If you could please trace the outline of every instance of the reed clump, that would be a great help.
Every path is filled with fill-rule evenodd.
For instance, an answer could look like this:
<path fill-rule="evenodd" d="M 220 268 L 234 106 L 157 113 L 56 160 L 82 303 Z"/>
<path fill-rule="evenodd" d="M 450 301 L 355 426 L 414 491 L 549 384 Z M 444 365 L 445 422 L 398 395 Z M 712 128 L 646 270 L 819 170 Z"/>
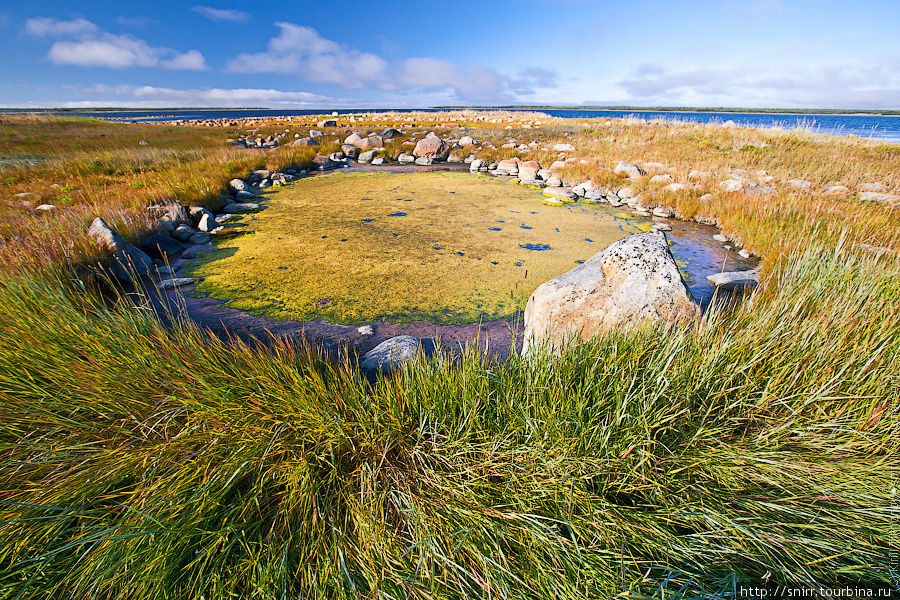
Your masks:
<path fill-rule="evenodd" d="M 364 379 L 351 358 L 331 362 L 277 339 L 259 347 L 216 338 L 180 319 L 165 327 L 140 299 L 102 298 L 81 285 L 68 242 L 81 236 L 81 218 L 98 209 L 131 220 L 138 235 L 148 199 L 173 192 L 181 199 L 216 189 L 242 169 L 282 161 L 277 153 L 247 153 L 220 147 L 212 136 L 206 149 L 103 159 L 96 147 L 49 166 L 17 167 L 2 190 L 3 256 L 22 259 L 0 277 L 0 533 L 0 598 L 482 598 L 735 597 L 742 583 L 824 584 L 889 583 L 897 579 L 894 493 L 900 419 L 900 258 L 859 246 L 868 240 L 895 245 L 893 213 L 878 206 L 883 233 L 871 232 L 840 204 L 825 205 L 816 223 L 750 203 L 732 222 L 746 240 L 764 239 L 775 248 L 761 286 L 748 300 L 713 308 L 695 325 L 622 330 L 569 348 L 559 356 L 493 362 L 473 349 L 458 360 L 421 358 L 391 378 Z M 48 221 L 22 216 L 18 192 L 90 168 L 74 188 L 90 191 Z M 152 184 L 131 196 L 120 195 L 140 163 Z M 164 178 L 180 169 L 198 173 L 194 184 L 178 187 Z M 887 153 L 859 175 L 884 174 L 894 155 Z M 202 134 L 149 125 L 176 137 Z"/>

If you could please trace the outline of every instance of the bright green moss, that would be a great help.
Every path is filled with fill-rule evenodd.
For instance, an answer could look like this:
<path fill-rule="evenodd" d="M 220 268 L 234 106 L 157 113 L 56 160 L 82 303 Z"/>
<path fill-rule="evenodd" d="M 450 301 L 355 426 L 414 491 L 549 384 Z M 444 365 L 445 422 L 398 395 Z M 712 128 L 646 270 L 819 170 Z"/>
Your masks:
<path fill-rule="evenodd" d="M 307 320 L 321 317 L 332 322 L 404 321 L 422 319 L 437 323 L 460 323 L 511 316 L 522 309 L 535 286 L 572 268 L 612 242 L 638 230 L 620 218 L 589 205 L 544 206 L 539 192 L 494 180 L 483 180 L 464 173 L 336 173 L 309 178 L 271 194 L 267 210 L 244 218 L 248 234 L 219 242 L 219 248 L 190 267 L 191 274 L 203 278 L 198 290 L 227 301 L 229 306 L 277 318 Z M 529 250 L 527 245 L 550 245 L 550 250 Z"/>

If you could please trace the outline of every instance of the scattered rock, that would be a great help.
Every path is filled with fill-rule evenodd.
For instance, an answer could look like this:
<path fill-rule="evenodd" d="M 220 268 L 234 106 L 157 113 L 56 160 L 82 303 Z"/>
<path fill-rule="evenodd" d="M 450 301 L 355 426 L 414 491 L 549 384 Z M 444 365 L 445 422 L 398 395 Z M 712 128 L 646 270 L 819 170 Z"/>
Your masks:
<path fill-rule="evenodd" d="M 654 216 L 665 218 L 675 218 L 675 210 L 669 207 L 659 206 L 654 208 L 652 212 Z"/>
<path fill-rule="evenodd" d="M 524 354 L 545 343 L 554 348 L 559 348 L 575 335 L 587 339 L 622 325 L 642 323 L 646 321 L 675 321 L 695 318 L 701 312 L 681 276 L 663 233 L 658 230 L 629 236 L 607 247 L 576 268 L 539 286 L 530 297 L 525 312 Z"/>
<path fill-rule="evenodd" d="M 222 209 L 227 213 L 240 213 L 247 212 L 259 209 L 260 205 L 257 203 L 229 203 Z"/>
<path fill-rule="evenodd" d="M 192 244 L 197 245 L 201 245 L 207 243 L 211 240 L 210 234 L 205 232 L 200 231 L 193 234 L 187 241 Z"/>
<path fill-rule="evenodd" d="M 176 278 L 166 279 L 158 282 L 157 287 L 161 290 L 175 289 L 176 288 L 195 283 L 195 279 L 188 277 Z"/>
<path fill-rule="evenodd" d="M 831 185 L 826 187 L 823 191 L 825 194 L 832 195 L 841 195 L 849 193 L 851 191 L 846 186 L 840 185 Z"/>
<path fill-rule="evenodd" d="M 624 175 L 630 178 L 634 179 L 644 175 L 644 171 L 636 165 L 622 161 L 619 161 L 614 168 L 614 173 L 618 175 Z"/>
<path fill-rule="evenodd" d="M 733 179 L 729 179 L 723 181 L 718 184 L 725 192 L 740 192 L 743 188 L 741 181 Z"/>
<path fill-rule="evenodd" d="M 413 151 L 414 157 L 424 157 L 439 160 L 445 160 L 449 152 L 449 146 L 440 138 L 434 135 L 431 135 L 418 141 Z"/>
<path fill-rule="evenodd" d="M 357 328 L 358 333 L 365 336 L 370 336 L 375 334 L 374 326 L 370 325 L 363 325 Z"/>
<path fill-rule="evenodd" d="M 434 160 L 433 158 L 429 157 L 419 157 L 415 159 L 415 164 L 419 165 L 426 166 L 433 164 Z"/>
<path fill-rule="evenodd" d="M 148 238 L 141 243 L 140 247 L 146 254 L 152 258 L 157 258 L 163 260 L 167 260 L 179 252 L 185 249 L 185 245 L 168 235 L 156 234 Z"/>
<path fill-rule="evenodd" d="M 52 211 L 57 209 L 57 206 L 52 204 L 42 204 L 35 207 L 36 212 L 37 211 Z"/>
<path fill-rule="evenodd" d="M 148 274 L 153 266 L 153 261 L 147 254 L 131 244 L 106 224 L 102 218 L 96 217 L 88 230 L 88 236 L 103 249 L 113 254 L 111 267 L 113 276 L 120 281 L 128 283 L 133 280 L 133 275 L 142 276 Z"/>
<path fill-rule="evenodd" d="M 392 128 L 386 128 L 380 132 L 380 136 L 384 139 L 391 140 L 401 136 L 402 132 Z"/>
<path fill-rule="evenodd" d="M 370 371 L 393 372 L 415 359 L 418 354 L 420 347 L 419 339 L 406 335 L 391 338 L 379 344 L 364 355 L 361 364 L 363 370 Z"/>
<path fill-rule="evenodd" d="M 748 287 L 752 289 L 756 287 L 759 283 L 759 279 L 758 270 L 754 270 L 718 273 L 707 276 L 707 280 L 718 288 L 719 287 L 729 291 L 739 291 Z"/>
<path fill-rule="evenodd" d="M 669 225 L 665 223 L 654 223 L 651 228 L 661 231 L 671 231 L 672 227 Z"/>
<path fill-rule="evenodd" d="M 674 178 L 669 174 L 661 174 L 659 175 L 655 175 L 650 179 L 650 183 L 653 184 L 666 185 L 674 183 Z"/>
<path fill-rule="evenodd" d="M 768 197 L 776 195 L 776 191 L 773 187 L 763 184 L 757 184 L 749 187 L 744 190 L 744 194 L 751 197 Z"/>
<path fill-rule="evenodd" d="M 415 157 L 409 154 L 405 153 L 401 153 L 398 157 L 398 162 L 402 164 L 415 162 Z"/>
<path fill-rule="evenodd" d="M 862 192 L 859 196 L 860 200 L 865 201 L 873 201 L 888 204 L 894 204 L 900 202 L 900 197 L 880 192 Z"/>
<path fill-rule="evenodd" d="M 678 193 L 687 190 L 691 190 L 695 189 L 695 186 L 691 184 L 677 183 L 672 183 L 667 185 L 660 190 L 660 192 L 665 193 Z"/>
<path fill-rule="evenodd" d="M 247 183 L 240 179 L 235 178 L 229 182 L 229 186 L 232 190 L 237 192 L 242 191 L 247 189 Z"/>
<path fill-rule="evenodd" d="M 886 192 L 887 188 L 883 184 L 875 182 L 868 182 L 860 184 L 859 189 L 860 192 Z"/>
<path fill-rule="evenodd" d="M 385 161 L 383 157 L 377 157 L 372 159 L 371 164 L 374 165 L 382 165 Z"/>
<path fill-rule="evenodd" d="M 800 179 L 792 179 L 787 182 L 789 186 L 795 189 L 802 190 L 809 190 L 813 184 L 809 181 Z"/>
<path fill-rule="evenodd" d="M 558 143 L 553 146 L 553 150 L 557 152 L 566 152 L 575 151 L 575 147 L 573 145 L 566 143 Z"/>
<path fill-rule="evenodd" d="M 317 123 L 317 126 L 325 128 L 330 127 L 337 127 L 337 121 L 332 119 L 325 119 L 327 120 L 322 120 Z"/>
<path fill-rule="evenodd" d="M 578 198 L 569 188 L 561 187 L 548 187 L 543 189 L 543 195 L 546 197 L 556 198 L 563 201 L 573 202 Z"/>
<path fill-rule="evenodd" d="M 196 233 L 195 229 L 186 224 L 181 224 L 171 233 L 172 237 L 181 242 L 186 242 Z"/>
<path fill-rule="evenodd" d="M 366 163 L 370 162 L 375 158 L 377 154 L 377 150 L 368 150 L 364 152 L 361 152 L 358 156 L 357 160 L 361 163 Z"/>
<path fill-rule="evenodd" d="M 718 242 L 722 243 L 726 243 L 730 240 L 727 237 L 721 234 L 713 234 L 712 239 Z"/>

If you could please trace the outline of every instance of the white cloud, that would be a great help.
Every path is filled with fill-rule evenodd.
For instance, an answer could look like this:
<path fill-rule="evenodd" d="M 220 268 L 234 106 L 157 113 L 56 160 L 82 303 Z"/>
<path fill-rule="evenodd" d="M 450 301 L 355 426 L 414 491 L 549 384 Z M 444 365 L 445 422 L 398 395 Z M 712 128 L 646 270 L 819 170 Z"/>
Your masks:
<path fill-rule="evenodd" d="M 379 56 L 354 49 L 324 38 L 310 27 L 283 22 L 275 24 L 281 29 L 279 35 L 268 42 L 268 52 L 240 54 L 228 63 L 228 69 L 235 72 L 249 73 L 266 72 L 299 74 L 309 81 L 333 84 L 348 88 L 361 88 L 367 84 L 381 82 L 386 76 L 388 64 Z"/>
<path fill-rule="evenodd" d="M 191 50 L 181 54 L 177 54 L 172 58 L 159 63 L 165 68 L 173 70 L 204 70 L 207 68 L 204 56 L 199 52 L 195 50 Z"/>
<path fill-rule="evenodd" d="M 900 56 L 884 56 L 866 60 L 797 65 L 788 63 L 773 65 L 748 65 L 685 69 L 668 69 L 656 64 L 641 65 L 629 76 L 619 82 L 620 87 L 633 99 L 649 104 L 688 104 L 700 106 L 835 107 L 879 107 L 900 105 Z"/>
<path fill-rule="evenodd" d="M 47 56 L 50 61 L 58 65 L 73 65 L 89 67 L 95 67 L 124 68 L 136 66 L 149 67 L 158 65 L 160 58 L 160 50 L 150 47 L 145 41 L 125 35 L 104 34 L 101 38 L 76 41 L 59 41 L 53 44 Z"/>
<path fill-rule="evenodd" d="M 191 8 L 194 11 L 208 19 L 215 21 L 239 22 L 248 20 L 250 15 L 242 11 L 231 9 L 219 9 L 207 6 L 197 5 Z"/>
<path fill-rule="evenodd" d="M 260 106 L 286 108 L 307 108 L 327 106 L 345 106 L 352 105 L 353 101 L 347 99 L 333 98 L 303 91 L 285 91 L 267 88 L 214 88 L 178 89 L 154 86 L 136 86 L 122 85 L 116 86 L 96 85 L 89 88 L 72 88 L 77 95 L 99 96 L 99 99 L 74 101 L 61 105 L 67 107 L 113 106 L 160 108 L 185 106 L 232 107 Z"/>
<path fill-rule="evenodd" d="M 430 57 L 413 57 L 393 66 L 380 56 L 322 37 L 313 27 L 281 22 L 275 24 L 281 32 L 267 43 L 267 52 L 239 54 L 227 64 L 229 70 L 242 73 L 274 73 L 299 75 L 307 81 L 337 85 L 349 89 L 370 87 L 404 93 L 415 90 L 421 93 L 445 90 L 450 92 L 446 100 L 492 102 L 513 100 L 514 93 L 533 93 L 533 88 L 550 86 L 556 75 L 548 71 L 536 68 L 527 69 L 519 79 L 508 78 L 485 66 L 461 66 L 448 60 Z"/>
<path fill-rule="evenodd" d="M 27 34 L 39 37 L 77 37 L 99 33 L 99 28 L 93 23 L 87 19 L 81 18 L 70 20 L 60 20 L 52 18 L 40 17 L 26 20 L 25 31 Z"/>
<path fill-rule="evenodd" d="M 58 65 L 72 65 L 88 67 L 103 67 L 121 69 L 132 67 L 160 67 L 168 69 L 191 70 L 206 70 L 205 58 L 196 49 L 181 53 L 169 48 L 151 46 L 146 41 L 124 34 L 119 35 L 101 31 L 95 24 L 83 18 L 67 21 L 41 17 L 30 19 L 26 22 L 26 32 L 31 35 L 40 37 L 75 38 L 58 40 L 53 43 L 47 55 L 49 61 Z"/>

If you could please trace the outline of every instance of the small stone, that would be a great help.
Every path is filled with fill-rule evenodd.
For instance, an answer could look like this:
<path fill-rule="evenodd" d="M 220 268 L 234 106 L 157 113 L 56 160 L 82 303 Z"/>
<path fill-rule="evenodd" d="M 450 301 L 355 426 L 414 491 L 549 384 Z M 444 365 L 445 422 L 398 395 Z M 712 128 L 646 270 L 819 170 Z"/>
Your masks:
<path fill-rule="evenodd" d="M 807 190 L 811 188 L 812 184 L 810 181 L 799 179 L 792 179 L 787 182 L 789 186 L 795 189 L 802 190 Z"/>
<path fill-rule="evenodd" d="M 651 228 L 661 231 L 671 231 L 672 227 L 669 225 L 665 223 L 654 223 Z"/>
<path fill-rule="evenodd" d="M 822 191 L 828 195 L 841 195 L 849 193 L 850 189 L 845 186 L 841 185 L 832 185 L 827 187 Z"/>
<path fill-rule="evenodd" d="M 727 192 L 738 192 L 742 190 L 743 186 L 741 182 L 737 180 L 731 179 L 723 181 L 719 184 L 722 189 Z"/>
<path fill-rule="evenodd" d="M 763 184 L 751 186 L 744 190 L 744 194 L 751 197 L 759 197 L 757 198 L 774 196 L 776 194 L 776 190 L 770 186 Z"/>
<path fill-rule="evenodd" d="M 862 192 L 859 196 L 860 200 L 865 201 L 873 201 L 888 204 L 892 204 L 900 202 L 900 197 L 891 195 L 886 193 L 874 192 Z"/>
<path fill-rule="evenodd" d="M 575 151 L 575 147 L 573 145 L 566 143 L 558 143 L 554 145 L 553 150 L 557 152 L 566 152 Z"/>
<path fill-rule="evenodd" d="M 636 165 L 622 161 L 619 161 L 614 169 L 614 173 L 618 175 L 624 175 L 633 179 L 637 178 L 645 174 L 643 170 Z"/>
<path fill-rule="evenodd" d="M 405 153 L 401 153 L 398 157 L 398 162 L 402 164 L 411 163 L 415 162 L 416 158 L 409 154 Z"/>
<path fill-rule="evenodd" d="M 161 290 L 173 289 L 195 283 L 195 279 L 188 277 L 181 277 L 177 278 L 166 279 L 159 282 L 156 286 Z"/>
<path fill-rule="evenodd" d="M 755 288 L 759 283 L 759 279 L 758 270 L 754 270 L 716 273 L 716 274 L 707 276 L 707 280 L 714 285 L 730 291 L 738 291 L 747 288 Z"/>
<path fill-rule="evenodd" d="M 375 334 L 375 331 L 373 325 L 363 325 L 357 328 L 358 333 L 365 336 L 371 336 Z"/>
<path fill-rule="evenodd" d="M 371 164 L 374 165 L 380 165 L 384 164 L 385 160 L 383 157 L 376 157 L 371 160 Z"/>
<path fill-rule="evenodd" d="M 185 224 L 181 224 L 173 231 L 171 235 L 177 240 L 181 242 L 186 242 L 196 233 L 195 229 Z"/>
<path fill-rule="evenodd" d="M 730 240 L 727 237 L 721 234 L 713 234 L 712 239 L 718 242 L 722 243 L 726 243 Z"/>
<path fill-rule="evenodd" d="M 748 259 L 752 257 L 752 253 L 749 250 L 745 249 L 741 249 L 738 253 L 742 258 Z"/>
<path fill-rule="evenodd" d="M 659 206 L 654 208 L 652 212 L 654 216 L 665 218 L 673 218 L 675 215 L 675 210 L 669 207 Z"/>
<path fill-rule="evenodd" d="M 860 184 L 859 189 L 860 192 L 886 192 L 887 188 L 881 183 L 873 182 L 868 182 Z"/>
<path fill-rule="evenodd" d="M 57 206 L 52 204 L 42 204 L 34 208 L 37 211 L 52 211 L 57 209 Z"/>
<path fill-rule="evenodd" d="M 661 174 L 659 175 L 655 175 L 650 179 L 650 183 L 653 184 L 666 185 L 674 183 L 674 178 L 669 174 Z"/>
<path fill-rule="evenodd" d="M 192 244 L 197 245 L 201 245 L 207 243 L 212 239 L 209 233 L 200 231 L 192 235 L 188 240 Z"/>
<path fill-rule="evenodd" d="M 563 201 L 573 202 L 578 198 L 569 188 L 561 187 L 548 187 L 543 189 L 543 195 L 546 197 L 556 198 Z"/>
<path fill-rule="evenodd" d="M 362 370 L 371 371 L 392 372 L 415 359 L 418 354 L 420 347 L 418 339 L 407 335 L 391 338 L 381 343 L 364 355 L 361 364 Z"/>
<path fill-rule="evenodd" d="M 240 213 L 247 212 L 259 209 L 260 205 L 257 203 L 231 203 L 226 205 L 223 209 L 226 213 Z"/>

